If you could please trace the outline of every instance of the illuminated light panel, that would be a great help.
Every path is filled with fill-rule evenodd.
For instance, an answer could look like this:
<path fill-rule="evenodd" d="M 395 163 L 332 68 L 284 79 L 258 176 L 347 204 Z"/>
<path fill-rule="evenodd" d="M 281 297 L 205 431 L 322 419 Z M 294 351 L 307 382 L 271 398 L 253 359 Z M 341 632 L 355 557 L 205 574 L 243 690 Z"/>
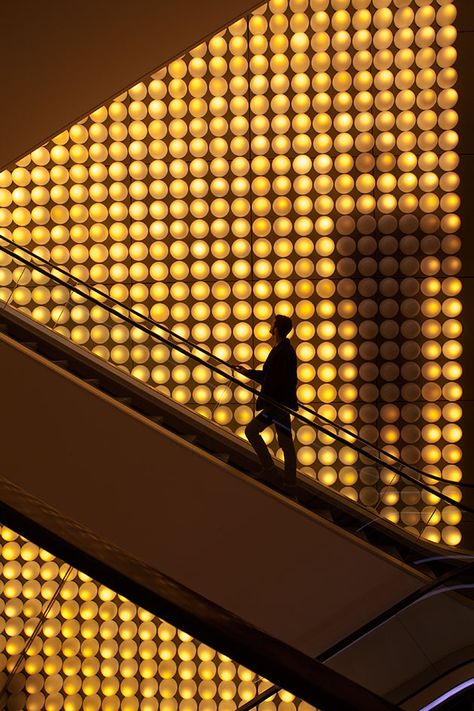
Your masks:
<path fill-rule="evenodd" d="M 9 684 L 8 708 L 55 711 L 119 711 L 233 711 L 268 687 L 269 683 L 250 670 L 240 665 L 73 568 L 66 580 L 41 630 L 27 651 L 24 663 Z M 2 630 L 0 636 L 0 683 L 2 687 L 37 625 L 39 616 L 56 592 L 69 567 L 63 562 L 6 527 L 0 525 L 0 544 L 2 599 Z M 313 711 L 314 707 L 285 691 L 281 691 L 264 704 L 266 711 Z"/>
<path fill-rule="evenodd" d="M 314 404 L 405 460 L 452 482 L 441 489 L 460 500 L 461 379 L 459 248 L 456 61 L 455 5 L 443 0 L 274 0 L 123 94 L 0 175 L 0 226 L 20 244 L 37 247 L 41 253 L 197 342 L 207 344 L 226 361 L 263 362 L 269 350 L 269 327 L 274 311 L 291 315 L 296 323 L 294 339 L 300 363 L 298 397 L 302 403 Z M 70 302 L 64 309 L 65 294 L 19 268 L 14 271 L 16 305 L 140 379 L 241 435 L 253 412 L 246 391 L 221 387 L 206 369 L 198 368 L 105 318 L 101 310 Z M 334 448 L 331 464 L 323 463 L 302 426 L 297 433 L 299 462 L 304 472 L 368 505 L 377 505 L 389 519 L 430 540 L 455 545 L 460 541 L 458 509 L 439 508 L 428 494 L 409 506 L 377 480 L 360 470 L 355 479 Z M 11 295 L 12 269 L 3 256 L 0 285 L 4 297 Z"/>

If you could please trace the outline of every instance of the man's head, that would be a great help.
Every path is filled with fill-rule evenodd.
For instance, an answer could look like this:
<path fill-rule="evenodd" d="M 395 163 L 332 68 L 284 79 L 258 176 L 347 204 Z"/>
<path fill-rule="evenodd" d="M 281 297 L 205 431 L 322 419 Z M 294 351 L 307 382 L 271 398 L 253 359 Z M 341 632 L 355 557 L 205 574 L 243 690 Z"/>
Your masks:
<path fill-rule="evenodd" d="M 274 319 L 271 330 L 272 335 L 277 336 L 281 339 L 285 338 L 289 334 L 293 327 L 292 320 L 288 316 L 277 314 Z"/>

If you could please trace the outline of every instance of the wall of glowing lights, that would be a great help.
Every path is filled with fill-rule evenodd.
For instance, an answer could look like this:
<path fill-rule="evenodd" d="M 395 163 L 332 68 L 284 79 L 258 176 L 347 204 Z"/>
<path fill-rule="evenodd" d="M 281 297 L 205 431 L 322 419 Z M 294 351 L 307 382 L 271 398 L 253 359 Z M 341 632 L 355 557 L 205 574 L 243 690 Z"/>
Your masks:
<path fill-rule="evenodd" d="M 0 691 L 7 685 L 7 693 L 1 696 L 2 707 L 14 711 L 81 711 L 226 711 L 233 711 L 271 685 L 253 672 L 105 587 L 4 526 L 0 526 L 1 595 L 0 604 Z M 282 691 L 261 705 L 261 711 L 313 711 L 314 707 L 296 698 L 288 692 Z M 47 615 L 37 635 L 36 629 L 46 609 Z"/>
<path fill-rule="evenodd" d="M 273 0 L 74 125 L 0 175 L 0 226 L 4 233 L 160 322 L 166 324 L 227 360 L 259 364 L 269 352 L 269 328 L 274 312 L 292 315 L 296 325 L 293 339 L 299 359 L 299 400 L 342 422 L 407 461 L 450 481 L 439 489 L 459 501 L 461 418 L 460 261 L 456 92 L 455 6 L 447 0 Z M 248 392 L 218 383 L 206 367 L 197 366 L 83 303 L 68 302 L 65 290 L 1 257 L 0 296 L 143 381 L 240 434 L 253 413 Z M 317 449 L 312 428 L 300 426 L 296 432 L 300 470 L 363 504 L 379 501 L 382 515 L 433 542 L 460 543 L 458 507 L 441 505 L 436 497 L 377 483 L 354 463 L 352 454 L 327 446 Z"/>

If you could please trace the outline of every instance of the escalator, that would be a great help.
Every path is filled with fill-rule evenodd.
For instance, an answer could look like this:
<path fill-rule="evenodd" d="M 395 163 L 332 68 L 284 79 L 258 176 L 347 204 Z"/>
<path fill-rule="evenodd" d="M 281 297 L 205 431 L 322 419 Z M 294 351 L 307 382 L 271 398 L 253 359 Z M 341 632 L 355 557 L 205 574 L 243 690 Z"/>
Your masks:
<path fill-rule="evenodd" d="M 449 676 L 455 669 L 464 684 L 472 679 L 472 661 L 474 657 L 474 598 L 473 594 L 474 570 L 473 565 L 428 586 L 423 595 L 419 595 L 401 609 L 385 616 L 376 627 L 354 638 L 353 643 L 339 651 L 335 650 L 326 661 L 327 665 L 374 692 L 407 709 L 422 708 L 441 696 L 440 685 L 446 690 L 450 688 Z M 420 703 L 419 690 L 424 690 L 424 700 Z M 404 650 L 403 656 L 399 652 L 400 648 Z"/>
<path fill-rule="evenodd" d="M 407 711 L 430 711 L 436 708 L 449 709 L 472 699 L 474 646 L 474 564 L 471 557 L 460 571 L 452 571 L 437 579 L 429 582 L 415 593 L 323 653 L 316 658 L 324 664 Z M 279 690 L 279 686 L 271 686 L 259 695 L 259 703 L 264 702 Z"/>
<path fill-rule="evenodd" d="M 250 665 L 262 665 L 265 653 L 254 660 L 247 644 L 236 645 L 234 633 L 226 632 L 209 610 L 208 602 L 307 657 L 327 661 L 327 650 L 336 649 L 342 673 L 370 686 L 347 657 L 356 640 L 374 639 L 388 610 L 404 611 L 436 578 L 457 575 L 470 563 L 469 552 L 432 544 L 422 536 L 430 521 L 408 531 L 384 517 L 383 495 L 364 504 L 352 500 L 348 486 L 339 493 L 316 479 L 312 466 L 303 466 L 298 475 L 298 503 L 286 499 L 277 488 L 252 478 L 257 463 L 248 445 L 237 435 L 159 392 L 64 337 L 59 318 L 52 328 L 38 323 L 7 302 L 0 309 L 0 338 L 3 416 L 2 520 L 33 537 L 129 596 L 168 613 L 191 632 L 227 649 Z M 0 247 L 25 270 L 32 270 L 47 284 L 56 286 L 64 292 L 64 309 L 71 303 L 101 310 L 102 323 L 126 325 L 139 342 L 153 341 L 168 357 L 160 363 L 169 368 L 189 362 L 209 372 L 226 397 L 237 387 L 255 395 L 253 387 L 206 350 L 113 299 L 42 258 L 5 240 Z M 425 500 L 474 513 L 444 492 L 447 482 L 407 465 L 342 425 L 331 423 L 307 407 L 291 414 L 303 431 L 308 463 L 329 461 L 335 455 L 347 469 L 358 468 L 375 491 L 385 495 L 387 488 L 409 498 L 422 491 Z M 452 593 L 455 607 L 472 604 L 458 593 Z M 200 597 L 183 603 L 182 587 Z M 387 697 L 397 692 L 387 684 L 376 693 Z"/>

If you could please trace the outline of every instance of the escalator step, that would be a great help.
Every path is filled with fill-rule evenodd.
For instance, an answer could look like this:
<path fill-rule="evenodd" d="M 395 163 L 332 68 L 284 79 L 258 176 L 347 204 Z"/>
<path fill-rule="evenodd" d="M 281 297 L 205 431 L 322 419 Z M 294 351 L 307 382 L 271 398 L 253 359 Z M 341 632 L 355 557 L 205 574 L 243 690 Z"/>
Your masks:
<path fill-rule="evenodd" d="M 313 508 L 314 513 L 315 513 L 319 516 L 331 522 L 332 523 L 334 523 L 334 517 L 332 513 L 329 509 L 323 509 Z M 304 500 L 302 500 L 302 503 L 304 503 Z"/>
<path fill-rule="evenodd" d="M 354 535 L 358 538 L 372 545 L 371 541 L 369 537 L 366 533 L 364 529 L 359 526 L 344 526 L 345 530 Z"/>
<path fill-rule="evenodd" d="M 100 383 L 100 380 L 97 378 L 87 378 L 83 380 L 83 382 L 94 387 L 99 387 Z"/>
<path fill-rule="evenodd" d="M 230 455 L 227 453 L 215 453 L 214 456 L 218 459 L 225 463 L 229 463 L 230 459 Z"/>
<path fill-rule="evenodd" d="M 421 566 L 417 566 L 417 570 L 419 570 L 433 579 L 436 579 L 441 576 L 439 576 L 439 572 L 434 569 L 434 567 L 425 564 Z"/>
<path fill-rule="evenodd" d="M 33 351 L 37 351 L 38 347 L 38 346 L 37 342 L 31 341 L 22 341 L 21 344 L 22 345 L 27 348 Z"/>
<path fill-rule="evenodd" d="M 53 360 L 52 363 L 57 366 L 61 368 L 66 369 L 69 367 L 69 362 L 66 360 Z"/>
<path fill-rule="evenodd" d="M 380 545 L 380 543 L 377 547 L 381 550 L 385 552 L 392 557 L 397 559 L 400 560 L 404 560 L 402 555 L 398 548 L 396 546 L 392 545 Z"/>
<path fill-rule="evenodd" d="M 159 415 L 155 416 L 149 417 L 150 420 L 155 423 L 161 425 L 163 425 L 165 419 L 162 415 Z"/>
<path fill-rule="evenodd" d="M 119 397 L 115 397 L 116 402 L 117 402 L 126 406 L 130 406 L 132 403 L 132 398 L 129 396 L 121 396 Z"/>
<path fill-rule="evenodd" d="M 198 439 L 197 435 L 193 434 L 187 434 L 182 436 L 182 439 L 186 440 L 189 443 L 194 444 L 196 443 Z"/>
<path fill-rule="evenodd" d="M 0 333 L 8 334 L 8 325 L 5 323 L 0 323 Z"/>

